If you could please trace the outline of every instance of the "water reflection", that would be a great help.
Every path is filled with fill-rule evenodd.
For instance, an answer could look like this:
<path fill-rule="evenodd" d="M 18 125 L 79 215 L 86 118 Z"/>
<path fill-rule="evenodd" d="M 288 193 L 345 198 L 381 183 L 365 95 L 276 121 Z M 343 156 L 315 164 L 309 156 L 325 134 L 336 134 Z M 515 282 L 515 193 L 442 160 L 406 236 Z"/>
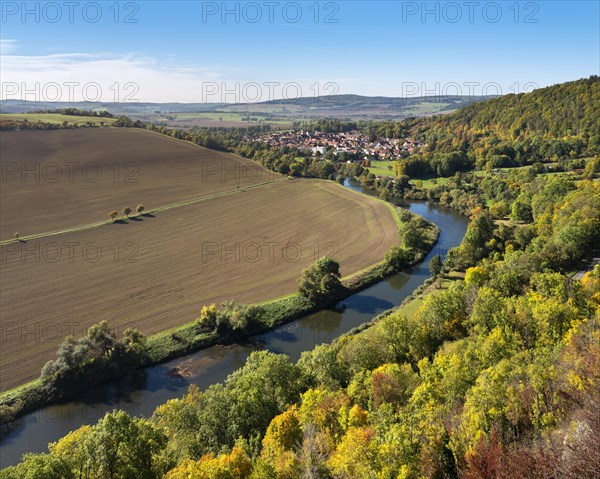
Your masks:
<path fill-rule="evenodd" d="M 321 335 L 328 335 L 335 332 L 340 327 L 343 316 L 342 312 L 340 311 L 325 310 L 314 314 L 306 318 L 306 319 L 302 324 L 303 328 Z"/>
<path fill-rule="evenodd" d="M 400 273 L 389 278 L 388 283 L 390 287 L 396 291 L 400 290 L 406 285 L 410 278 L 410 275 L 406 273 Z"/>

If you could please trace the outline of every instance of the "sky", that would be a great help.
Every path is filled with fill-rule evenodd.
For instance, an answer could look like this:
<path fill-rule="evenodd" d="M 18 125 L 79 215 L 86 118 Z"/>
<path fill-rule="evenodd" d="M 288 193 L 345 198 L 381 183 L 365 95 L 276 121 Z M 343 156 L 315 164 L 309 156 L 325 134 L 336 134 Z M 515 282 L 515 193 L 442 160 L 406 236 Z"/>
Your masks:
<path fill-rule="evenodd" d="M 523 92 L 548 85 L 600 74 L 600 1 L 458 1 L 454 2 L 388 1 L 283 1 L 273 0 L 241 2 L 161 1 L 74 1 L 26 2 L 1 0 L 0 66 L 1 98 L 46 101 L 249 102 L 333 94 L 355 94 L 371 96 L 417 97 L 428 95 L 491 95 Z"/>

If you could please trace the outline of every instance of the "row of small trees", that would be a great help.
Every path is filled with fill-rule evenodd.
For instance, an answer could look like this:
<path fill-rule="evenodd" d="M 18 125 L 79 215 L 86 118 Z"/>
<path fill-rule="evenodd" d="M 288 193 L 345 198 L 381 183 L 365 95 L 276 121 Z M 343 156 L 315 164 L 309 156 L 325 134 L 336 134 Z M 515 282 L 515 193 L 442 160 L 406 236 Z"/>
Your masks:
<path fill-rule="evenodd" d="M 109 218 L 114 222 L 119 214 L 117 210 L 113 210 L 108 213 Z M 122 210 L 122 214 L 128 218 L 132 211 L 130 207 L 124 207 Z M 143 204 L 139 204 L 136 208 L 136 212 L 140 215 L 142 214 L 145 208 Z M 20 241 L 20 237 L 18 231 L 12 236 L 16 241 Z"/>
<path fill-rule="evenodd" d="M 132 211 L 133 210 L 129 207 L 124 207 L 122 210 L 122 214 L 126 217 L 128 218 Z M 108 215 L 111 220 L 115 221 L 118 215 L 119 214 L 117 210 L 112 210 Z M 141 215 L 145 208 L 144 205 L 141 204 L 136 207 L 136 212 Z"/>

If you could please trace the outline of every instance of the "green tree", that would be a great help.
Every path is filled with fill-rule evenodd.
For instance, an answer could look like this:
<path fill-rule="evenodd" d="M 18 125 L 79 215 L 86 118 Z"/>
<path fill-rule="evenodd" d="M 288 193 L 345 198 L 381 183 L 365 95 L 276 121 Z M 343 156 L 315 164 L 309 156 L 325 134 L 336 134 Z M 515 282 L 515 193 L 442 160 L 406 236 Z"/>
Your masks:
<path fill-rule="evenodd" d="M 128 353 L 134 357 L 141 358 L 146 352 L 146 338 L 144 334 L 140 332 L 137 328 L 127 328 L 123 334 L 122 343 L 125 349 L 125 352 Z"/>
<path fill-rule="evenodd" d="M 404 246 L 397 246 L 392 248 L 385 254 L 385 259 L 390 266 L 396 271 L 400 270 L 408 266 L 414 259 L 414 253 L 408 248 Z"/>
<path fill-rule="evenodd" d="M 304 374 L 312 383 L 325 385 L 334 389 L 346 383 L 349 378 L 349 373 L 346 367 L 339 361 L 337 356 L 339 349 L 335 344 L 322 344 L 309 351 L 303 352 L 298 363 Z"/>
<path fill-rule="evenodd" d="M 423 243 L 423 239 L 420 233 L 417 228 L 413 227 L 411 222 L 404 228 L 401 235 L 402 237 L 402 246 L 408 249 L 420 249 Z"/>
<path fill-rule="evenodd" d="M 227 386 L 235 400 L 232 412 L 237 419 L 232 428 L 234 437 L 248 437 L 253 434 L 262 433 L 274 417 L 284 411 L 288 405 L 296 401 L 304 383 L 300 368 L 293 364 L 286 355 L 275 354 L 264 351 L 252 353 L 243 368 L 232 374 L 227 382 Z"/>
<path fill-rule="evenodd" d="M 104 356 L 108 357 L 117 344 L 117 340 L 115 332 L 110 327 L 107 321 L 101 321 L 100 323 L 93 325 L 89 328 L 88 327 L 87 336 L 91 348 Z"/>
<path fill-rule="evenodd" d="M 341 292 L 342 286 L 340 279 L 341 277 L 338 261 L 326 256 L 319 259 L 308 268 L 304 269 L 299 282 L 299 293 L 308 299 L 312 302 L 316 303 L 335 298 Z"/>
<path fill-rule="evenodd" d="M 514 202 L 511 207 L 510 218 L 512 221 L 528 223 L 533 220 L 531 202 L 531 198 L 527 194 L 521 193 Z"/>
<path fill-rule="evenodd" d="M 488 212 L 484 211 L 479 211 L 469 225 L 467 231 L 460 247 L 460 257 L 463 263 L 467 265 L 472 264 L 484 257 L 487 252 L 486 244 L 492 235 L 494 227 L 492 219 Z"/>
<path fill-rule="evenodd" d="M 70 468 L 68 462 L 61 458 L 46 454 L 25 454 L 20 464 L 16 466 L 6 468 L 0 472 L 0 479 L 74 479 L 77 477 Z"/>
<path fill-rule="evenodd" d="M 105 477 L 109 479 L 126 478 L 153 479 L 159 479 L 165 471 L 158 457 L 161 451 L 166 447 L 167 439 L 165 435 L 157 430 L 155 426 L 145 419 L 133 418 L 123 411 L 115 411 L 105 415 L 94 428 L 87 445 L 89 453 L 88 462 L 96 473 L 93 477 Z"/>
<path fill-rule="evenodd" d="M 435 278 L 439 275 L 442 269 L 442 262 L 441 258 L 439 254 L 435 254 L 431 259 L 429 263 L 429 268 L 431 275 Z"/>

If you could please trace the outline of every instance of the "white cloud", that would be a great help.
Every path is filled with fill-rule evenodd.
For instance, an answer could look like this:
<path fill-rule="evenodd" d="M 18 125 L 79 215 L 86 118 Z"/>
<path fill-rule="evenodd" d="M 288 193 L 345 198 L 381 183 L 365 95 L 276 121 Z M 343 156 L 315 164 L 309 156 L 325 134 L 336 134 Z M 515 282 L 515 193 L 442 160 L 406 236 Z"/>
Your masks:
<path fill-rule="evenodd" d="M 202 88 L 202 83 L 220 81 L 221 74 L 216 68 L 191 66 L 171 67 L 163 67 L 151 58 L 133 55 L 95 54 L 72 53 L 40 56 L 24 56 L 4 54 L 0 58 L 2 65 L 2 99 L 22 99 L 44 101 L 80 101 L 84 100 L 97 101 L 199 101 L 198 91 Z"/>
<path fill-rule="evenodd" d="M 282 98 L 313 97 L 319 95 L 350 93 L 357 87 L 357 80 L 345 78 L 339 80 L 308 78 L 299 80 L 276 78 L 247 78 L 252 75 L 237 68 L 217 66 L 177 65 L 164 65 L 151 57 L 134 54 L 117 54 L 109 53 L 97 54 L 75 53 L 29 56 L 13 54 L 16 42 L 12 40 L 3 41 L 3 52 L 0 58 L 2 65 L 2 86 L 0 98 L 45 101 L 126 101 L 153 102 L 203 102 L 248 103 Z"/>
<path fill-rule="evenodd" d="M 16 51 L 17 45 L 17 41 L 13 39 L 0 39 L 0 55 L 7 55 L 13 53 Z"/>
<path fill-rule="evenodd" d="M 95 54 L 77 53 L 36 56 L 15 55 L 3 52 L 0 58 L 2 66 L 2 81 L 1 98 L 46 101 L 124 101 L 155 102 L 214 102 L 243 103 L 282 98 L 347 93 L 354 82 L 350 79 L 321 81 L 317 79 L 288 80 L 268 78 L 250 80 L 242 77 L 248 74 L 236 68 L 224 67 L 188 65 L 165 65 L 150 57 L 133 54 Z M 13 52 L 15 41 L 6 41 L 8 52 Z"/>

